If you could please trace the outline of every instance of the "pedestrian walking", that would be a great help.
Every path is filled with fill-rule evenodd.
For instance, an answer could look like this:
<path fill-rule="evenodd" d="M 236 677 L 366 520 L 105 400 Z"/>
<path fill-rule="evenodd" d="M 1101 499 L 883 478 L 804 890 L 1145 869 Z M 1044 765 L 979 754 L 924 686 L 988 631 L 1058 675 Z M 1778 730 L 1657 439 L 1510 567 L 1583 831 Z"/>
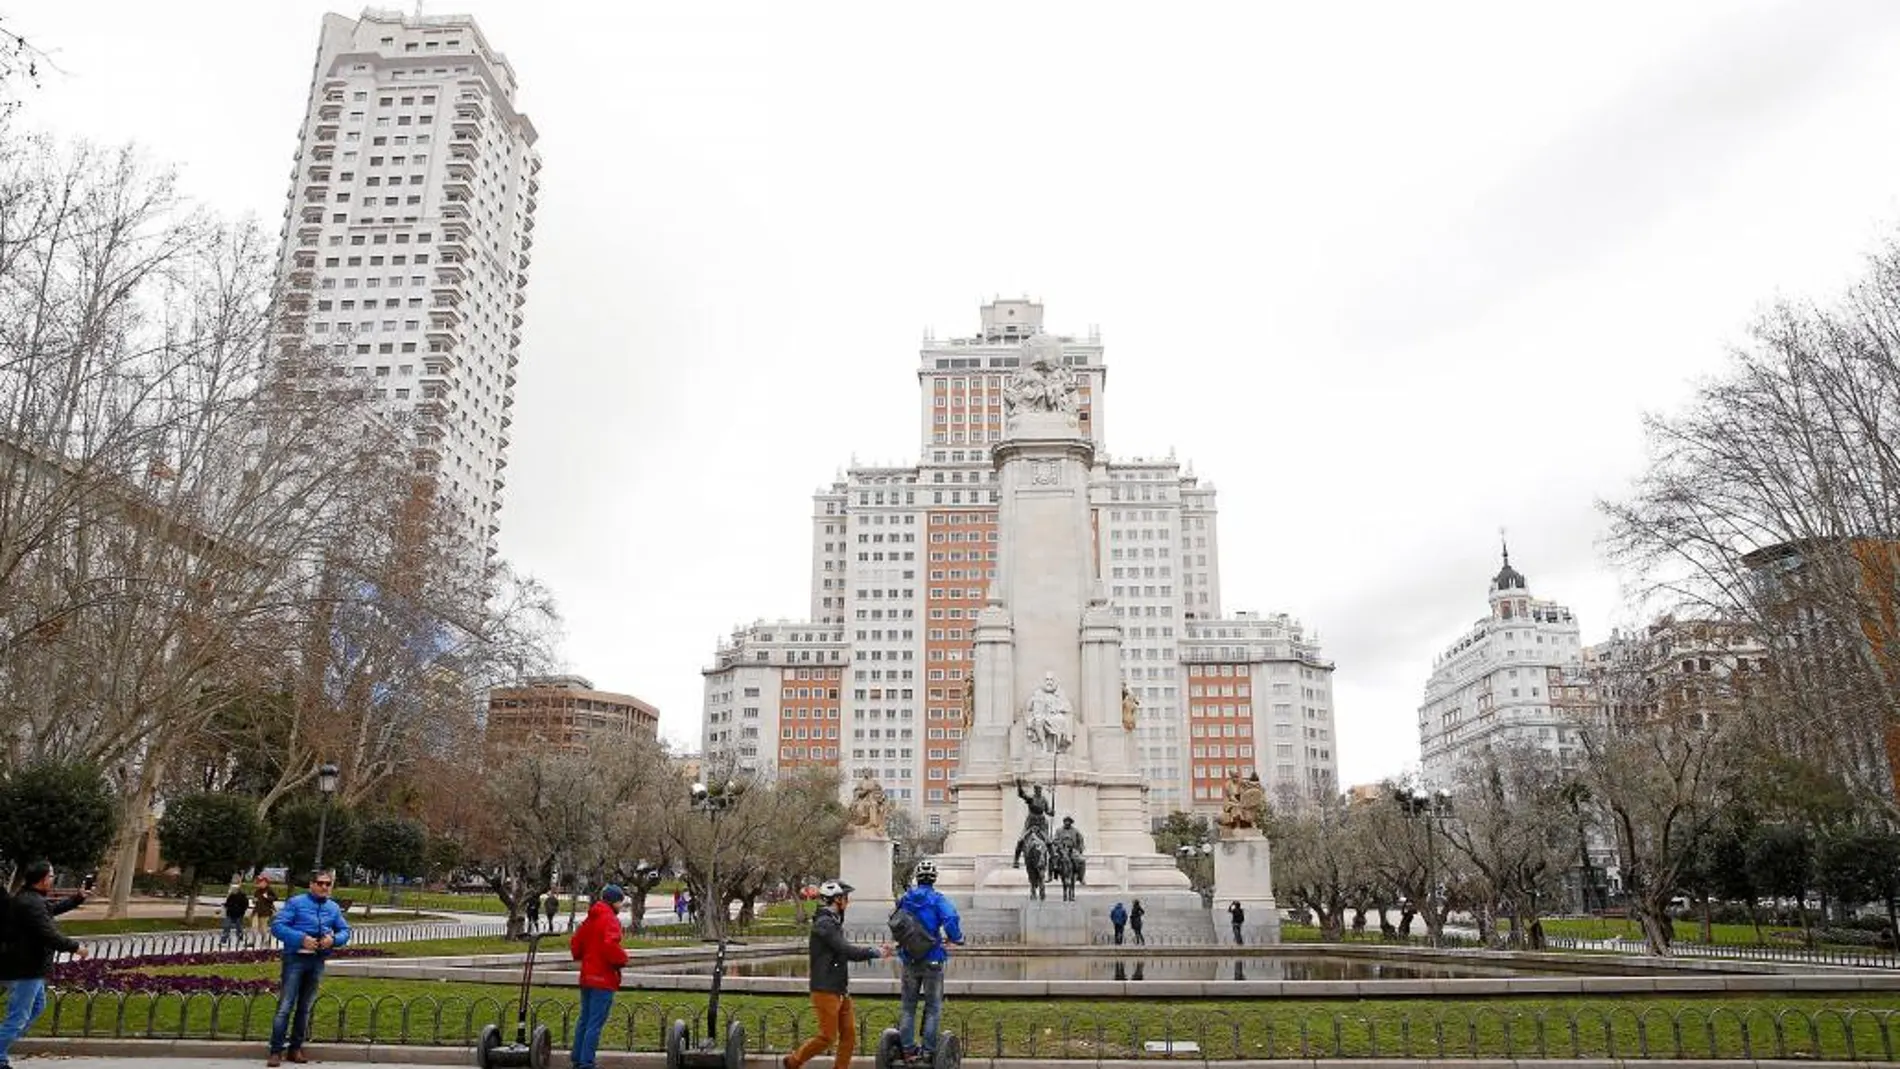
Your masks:
<path fill-rule="evenodd" d="M 685 891 L 677 890 L 673 897 L 673 907 L 678 923 L 684 923 L 687 911 L 687 901 Z"/>
<path fill-rule="evenodd" d="M 333 871 L 313 873 L 308 892 L 291 897 L 272 922 L 272 932 L 282 945 L 282 959 L 279 1002 L 273 1022 L 267 1066 L 279 1066 L 285 1058 L 296 1064 L 307 1061 L 301 1050 L 307 1037 L 310 1012 L 320 985 L 325 962 L 333 950 L 348 944 L 351 932 L 340 908 L 331 896 L 335 879 Z"/>
<path fill-rule="evenodd" d="M 781 1060 L 781 1069 L 799 1069 L 817 1055 L 836 1046 L 833 1069 L 849 1069 L 856 1044 L 854 1008 L 849 993 L 849 962 L 891 957 L 893 947 L 888 943 L 878 947 L 852 945 L 844 936 L 843 921 L 852 886 L 834 879 L 823 882 L 818 893 L 822 904 L 813 919 L 809 937 L 810 995 L 817 1022 L 817 1033 Z"/>
<path fill-rule="evenodd" d="M 543 903 L 543 910 L 547 931 L 551 934 L 554 929 L 554 922 L 560 908 L 560 898 L 557 892 L 551 890 L 545 897 Z"/>
<path fill-rule="evenodd" d="M 526 931 L 531 933 L 535 931 L 540 920 L 540 910 L 541 896 L 539 892 L 534 892 L 529 894 L 525 902 L 524 916 Z"/>
<path fill-rule="evenodd" d="M 918 862 L 913 875 L 914 884 L 898 902 L 898 907 L 915 916 L 923 929 L 929 933 L 933 946 L 919 957 L 902 947 L 896 949 L 903 966 L 900 990 L 900 1012 L 897 1028 L 908 1057 L 930 1063 L 938 1047 L 943 1000 L 944 967 L 949 955 L 944 943 L 963 944 L 959 916 L 952 902 L 934 888 L 938 873 L 935 861 L 926 858 Z M 915 1031 L 918 1001 L 923 1001 L 924 1009 L 921 1034 Z"/>
<path fill-rule="evenodd" d="M 594 1069 L 599 1040 L 621 981 L 622 969 L 629 959 L 622 944 L 623 929 L 618 918 L 618 908 L 626 894 L 618 885 L 608 884 L 602 888 L 599 899 L 590 906 L 587 916 L 570 936 L 569 946 L 572 959 L 579 963 L 580 1013 L 575 1029 L 571 1054 L 571 1069 Z"/>
<path fill-rule="evenodd" d="M 1135 899 L 1129 917 L 1129 922 L 1134 938 L 1135 945 L 1145 945 L 1145 937 L 1143 933 L 1145 910 L 1140 901 Z"/>
<path fill-rule="evenodd" d="M 0 1069 L 10 1069 L 8 1053 L 13 1042 L 30 1027 L 45 1010 L 45 979 L 55 952 L 66 951 L 81 959 L 88 957 L 87 949 L 60 931 L 52 918 L 78 907 L 89 895 L 85 889 L 56 903 L 46 900 L 53 886 L 54 872 L 50 862 L 40 861 L 27 864 L 21 871 L 22 888 L 6 903 L 6 941 L 0 945 L 0 986 L 7 991 L 6 1014 L 0 1021 Z"/>
<path fill-rule="evenodd" d="M 221 947 L 228 945 L 234 938 L 242 944 L 243 938 L 243 919 L 248 911 L 250 900 L 238 883 L 234 882 L 230 885 L 222 907 L 220 942 Z"/>
<path fill-rule="evenodd" d="M 1129 915 L 1123 903 L 1117 901 L 1110 911 L 1109 918 L 1113 927 L 1113 940 L 1116 945 L 1122 945 L 1124 940 L 1124 928 L 1127 923 Z"/>
<path fill-rule="evenodd" d="M 260 873 L 255 877 L 251 903 L 251 935 L 250 944 L 260 948 L 268 946 L 272 937 L 271 927 L 275 915 L 277 898 L 269 877 Z"/>
<path fill-rule="evenodd" d="M 1236 945 L 1243 945 L 1242 930 L 1245 919 L 1245 912 L 1239 901 L 1235 900 L 1230 902 L 1228 910 L 1231 920 L 1232 932 Z"/>

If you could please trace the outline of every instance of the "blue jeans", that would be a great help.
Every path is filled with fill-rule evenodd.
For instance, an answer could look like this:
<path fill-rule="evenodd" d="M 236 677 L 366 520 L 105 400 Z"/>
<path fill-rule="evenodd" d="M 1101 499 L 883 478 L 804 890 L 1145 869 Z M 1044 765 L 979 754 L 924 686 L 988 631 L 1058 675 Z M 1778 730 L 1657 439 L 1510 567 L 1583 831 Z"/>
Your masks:
<path fill-rule="evenodd" d="M 44 1011 L 46 1003 L 44 979 L 22 979 L 4 983 L 8 993 L 5 1018 L 0 1023 L 0 1065 L 7 1064 L 8 1052 L 13 1042 L 31 1027 L 33 1023 Z"/>
<path fill-rule="evenodd" d="M 224 946 L 230 942 L 235 934 L 242 943 L 242 918 L 232 916 L 225 912 L 221 917 L 221 927 L 219 945 Z"/>
<path fill-rule="evenodd" d="M 928 1053 L 937 1050 L 943 998 L 943 964 L 928 962 L 906 963 L 902 970 L 900 1015 L 897 1026 L 901 1042 L 907 1047 L 917 1046 Z M 920 1041 L 913 1044 L 916 1022 L 916 1009 L 920 996 L 925 1004 Z"/>
<path fill-rule="evenodd" d="M 315 954 L 288 954 L 283 959 L 279 1000 L 273 1023 L 269 1049 L 272 1053 L 299 1050 L 307 1039 L 312 1004 L 316 998 L 324 967 L 324 958 Z"/>
<path fill-rule="evenodd" d="M 593 1069 L 601 1034 L 608 1017 L 615 992 L 607 989 L 581 988 L 579 1017 L 575 1029 L 571 1054 L 572 1069 Z"/>

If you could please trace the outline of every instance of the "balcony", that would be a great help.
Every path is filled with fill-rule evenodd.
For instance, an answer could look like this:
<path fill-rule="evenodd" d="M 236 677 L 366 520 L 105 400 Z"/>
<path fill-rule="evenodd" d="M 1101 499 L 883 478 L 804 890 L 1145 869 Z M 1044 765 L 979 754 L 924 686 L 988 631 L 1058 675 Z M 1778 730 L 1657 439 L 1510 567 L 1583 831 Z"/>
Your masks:
<path fill-rule="evenodd" d="M 516 307 L 520 307 L 525 304 L 526 300 L 525 292 L 517 290 L 513 299 Z"/>
<path fill-rule="evenodd" d="M 319 207 L 306 205 L 300 218 L 303 224 L 321 224 L 323 220 L 323 210 Z"/>
<path fill-rule="evenodd" d="M 471 228 L 466 220 L 458 218 L 444 223 L 441 229 L 444 242 L 463 242 L 470 236 Z"/>
<path fill-rule="evenodd" d="M 457 285 L 465 281 L 468 276 L 466 268 L 459 263 L 446 263 L 437 265 L 436 276 L 439 285 Z"/>
<path fill-rule="evenodd" d="M 495 491 L 499 492 L 503 490 L 506 485 L 506 480 L 498 475 L 493 480 L 493 487 Z"/>
<path fill-rule="evenodd" d="M 511 325 L 516 331 L 523 325 L 524 319 L 523 313 L 518 308 L 510 313 Z"/>
<path fill-rule="evenodd" d="M 463 296 L 463 292 L 459 286 L 439 282 L 431 287 L 431 294 L 437 307 L 447 304 L 459 304 Z"/>
<path fill-rule="evenodd" d="M 334 123 L 340 120 L 341 110 L 340 97 L 337 102 L 326 102 L 319 107 L 319 120 L 326 122 Z"/>
<path fill-rule="evenodd" d="M 471 201 L 475 195 L 472 185 L 467 179 L 452 178 L 445 182 L 443 188 L 446 195 L 452 199 Z"/>
<path fill-rule="evenodd" d="M 512 425 L 512 416 L 504 410 L 500 415 L 500 424 L 504 429 Z M 505 466 L 505 461 L 504 464 L 499 466 Z"/>
<path fill-rule="evenodd" d="M 313 183 L 328 183 L 331 178 L 331 167 L 327 163 L 313 163 L 306 171 L 307 178 Z"/>
<path fill-rule="evenodd" d="M 458 326 L 462 320 L 462 314 L 456 304 L 452 302 L 438 301 L 431 307 L 432 323 L 445 325 L 451 327 Z"/>
<path fill-rule="evenodd" d="M 307 213 L 296 230 L 301 240 L 300 245 L 315 246 L 322 230 L 320 219 L 311 219 Z"/>
<path fill-rule="evenodd" d="M 460 332 L 454 324 L 432 317 L 431 324 L 424 334 L 432 345 L 431 354 L 435 355 L 437 351 L 432 347 L 438 343 L 444 344 L 446 350 L 460 343 L 461 339 Z"/>
<path fill-rule="evenodd" d="M 327 162 L 333 159 L 335 149 L 331 146 L 317 146 L 313 148 L 312 155 L 313 159 L 320 162 Z"/>
<path fill-rule="evenodd" d="M 470 215 L 468 204 L 463 200 L 445 200 L 440 209 L 439 214 L 443 217 L 449 219 L 467 219 Z"/>
<path fill-rule="evenodd" d="M 472 137 L 452 136 L 449 144 L 451 155 L 460 154 L 473 155 L 479 146 Z"/>
<path fill-rule="evenodd" d="M 473 179 L 475 175 L 475 168 L 471 159 L 461 156 L 453 156 L 446 165 L 446 172 L 449 178 L 464 181 Z"/>
<path fill-rule="evenodd" d="M 319 204 L 327 202 L 329 195 L 328 185 L 313 185 L 307 187 L 305 191 L 306 204 Z"/>
<path fill-rule="evenodd" d="M 315 130 L 317 141 L 332 142 L 336 140 L 339 124 L 335 121 L 320 121 Z"/>
<path fill-rule="evenodd" d="M 525 230 L 520 234 L 519 245 L 524 252 L 532 248 L 534 241 L 533 234 Z"/>
<path fill-rule="evenodd" d="M 480 120 L 486 117 L 486 105 L 479 96 L 471 96 L 458 99 L 455 105 L 457 119 Z"/>
<path fill-rule="evenodd" d="M 425 394 L 424 398 L 417 403 L 415 410 L 418 417 L 431 420 L 447 418 L 450 408 L 444 396 L 438 395 L 431 396 Z"/>
<path fill-rule="evenodd" d="M 477 120 L 458 116 L 452 123 L 452 148 L 454 141 L 466 140 L 472 144 L 481 136 L 481 123 Z"/>
<path fill-rule="evenodd" d="M 438 463 L 441 458 L 440 440 L 435 438 L 418 438 L 413 451 L 416 459 L 432 464 Z"/>
<path fill-rule="evenodd" d="M 469 251 L 468 246 L 460 240 L 446 239 L 438 244 L 438 250 L 444 259 L 459 261 L 466 259 Z"/>

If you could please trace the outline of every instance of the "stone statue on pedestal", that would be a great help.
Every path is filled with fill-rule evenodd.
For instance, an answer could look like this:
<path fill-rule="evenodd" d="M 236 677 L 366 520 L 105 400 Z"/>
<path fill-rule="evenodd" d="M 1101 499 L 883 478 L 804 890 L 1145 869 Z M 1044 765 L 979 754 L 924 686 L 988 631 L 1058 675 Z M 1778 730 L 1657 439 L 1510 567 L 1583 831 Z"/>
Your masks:
<path fill-rule="evenodd" d="M 965 680 L 962 695 L 962 726 L 966 734 L 972 729 L 974 722 L 976 687 L 976 680 L 972 677 Z"/>
<path fill-rule="evenodd" d="M 891 804 L 885 791 L 867 768 L 857 783 L 847 811 L 846 835 L 855 837 L 886 836 Z"/>
<path fill-rule="evenodd" d="M 1264 829 L 1267 806 L 1266 792 L 1255 770 L 1245 781 L 1236 773 L 1230 774 L 1225 786 L 1222 810 L 1215 823 L 1225 831 Z"/>
<path fill-rule="evenodd" d="M 1012 867 L 1019 866 L 1026 844 L 1033 838 L 1038 838 L 1046 845 L 1049 840 L 1049 819 L 1054 815 L 1053 802 L 1044 793 L 1041 784 L 1034 785 L 1033 794 L 1025 792 L 1022 779 L 1018 779 L 1015 784 L 1018 795 L 1028 807 L 1022 831 L 1017 842 Z"/>
<path fill-rule="evenodd" d="M 1133 732 L 1137 725 L 1137 712 L 1140 706 L 1139 700 L 1125 682 L 1122 686 L 1121 711 L 1121 723 L 1125 731 Z"/>
<path fill-rule="evenodd" d="M 1073 741 L 1073 707 L 1056 680 L 1053 672 L 1046 672 L 1043 682 L 1037 691 L 1032 694 L 1025 706 L 1025 735 L 1030 744 L 1048 754 L 1067 753 Z"/>

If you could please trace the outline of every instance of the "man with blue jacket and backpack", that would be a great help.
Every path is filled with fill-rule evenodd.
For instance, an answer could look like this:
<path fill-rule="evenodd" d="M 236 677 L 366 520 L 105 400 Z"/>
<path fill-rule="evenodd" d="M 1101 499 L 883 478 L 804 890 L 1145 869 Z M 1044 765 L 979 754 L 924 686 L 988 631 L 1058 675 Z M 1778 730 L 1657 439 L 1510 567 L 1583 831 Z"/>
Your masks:
<path fill-rule="evenodd" d="M 272 920 L 272 931 L 283 947 L 281 982 L 278 1007 L 273 1022 L 267 1066 L 279 1066 L 284 1059 L 300 1064 L 307 1060 L 301 1049 L 307 1037 L 309 1018 L 326 961 L 332 950 L 347 945 L 351 931 L 331 893 L 334 883 L 334 872 L 325 871 L 312 874 L 308 892 L 291 898 Z"/>
<path fill-rule="evenodd" d="M 920 860 L 913 873 L 914 886 L 903 895 L 896 908 L 915 917 L 929 941 L 926 949 L 921 936 L 907 947 L 900 938 L 897 953 L 902 964 L 901 1005 L 897 1028 L 907 1059 L 929 1062 L 937 1049 L 943 1000 L 943 969 L 948 956 L 944 941 L 960 946 L 963 942 L 959 916 L 952 902 L 935 888 L 938 870 L 933 859 Z M 920 996 L 925 1004 L 920 1042 L 915 1045 L 917 1006 Z"/>

